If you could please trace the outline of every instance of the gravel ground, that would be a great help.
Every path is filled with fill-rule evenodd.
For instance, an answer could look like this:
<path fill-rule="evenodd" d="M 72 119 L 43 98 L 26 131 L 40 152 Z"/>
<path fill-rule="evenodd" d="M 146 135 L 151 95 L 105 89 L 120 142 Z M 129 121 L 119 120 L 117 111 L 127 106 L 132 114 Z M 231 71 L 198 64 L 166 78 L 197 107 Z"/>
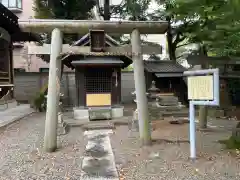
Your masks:
<path fill-rule="evenodd" d="M 79 179 L 81 172 L 81 165 L 83 153 L 85 145 L 81 129 L 78 127 L 71 128 L 70 132 L 66 135 L 59 137 L 59 143 L 61 146 L 59 150 L 53 153 L 46 153 L 42 151 L 42 146 L 44 131 L 44 122 L 45 118 L 44 114 L 36 113 L 4 128 L 0 129 L 0 180 L 25 180 L 29 179 L 34 180 L 65 180 L 70 179 L 72 180 Z"/>
<path fill-rule="evenodd" d="M 148 180 L 196 180 L 234 180 L 240 179 L 240 159 L 224 150 L 222 146 L 216 141 L 228 138 L 231 132 L 225 129 L 218 128 L 203 132 L 197 132 L 197 154 L 198 158 L 196 162 L 191 162 L 188 157 L 189 157 L 188 126 L 189 125 L 171 125 L 164 121 L 162 121 L 154 124 L 154 130 L 152 134 L 154 141 L 153 145 L 150 147 L 141 148 L 140 143 L 138 140 L 138 133 L 134 132 L 129 132 L 128 127 L 124 126 L 120 126 L 116 128 L 114 135 L 111 136 L 111 141 L 116 161 L 116 165 L 120 174 L 121 179 L 132 180 L 139 180 L 143 179 Z"/>

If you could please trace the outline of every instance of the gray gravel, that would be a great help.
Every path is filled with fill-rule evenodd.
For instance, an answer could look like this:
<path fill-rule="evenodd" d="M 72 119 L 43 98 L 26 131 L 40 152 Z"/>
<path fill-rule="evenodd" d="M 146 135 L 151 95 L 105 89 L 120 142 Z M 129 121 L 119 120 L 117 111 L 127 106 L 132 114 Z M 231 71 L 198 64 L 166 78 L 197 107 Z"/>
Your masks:
<path fill-rule="evenodd" d="M 79 179 L 81 172 L 81 165 L 83 153 L 85 145 L 81 129 L 77 127 L 71 128 L 70 132 L 66 135 L 59 137 L 58 141 L 61 146 L 57 152 L 51 153 L 46 153 L 42 151 L 42 146 L 44 131 L 44 124 L 45 118 L 44 114 L 36 113 L 4 128 L 0 129 L 0 180 L 28 180 L 26 179 L 37 180 L 55 180 Z"/>
<path fill-rule="evenodd" d="M 197 150 L 198 159 L 194 162 L 189 161 L 189 143 L 185 141 L 178 143 L 176 143 L 169 141 L 160 140 L 152 146 L 150 147 L 141 148 L 138 138 L 138 133 L 134 132 L 129 133 L 127 126 L 120 126 L 115 130 L 115 134 L 111 136 L 111 141 L 116 160 L 117 167 L 121 175 L 122 179 L 131 180 L 143 180 L 141 179 L 150 180 L 200 180 L 235 180 L 240 179 L 240 167 L 239 165 L 240 161 L 237 157 L 233 157 L 225 150 L 223 150 L 221 145 L 216 140 L 224 139 L 230 135 L 230 132 L 223 130 L 218 130 L 201 133 L 197 133 L 198 151 Z M 178 133 L 176 129 L 173 130 L 174 137 L 169 137 L 171 140 L 175 138 L 180 134 L 184 133 L 181 127 Z M 168 129 L 164 128 L 158 130 L 158 134 L 163 134 L 174 126 L 172 126 Z M 179 125 L 174 127 L 180 127 Z"/>
<path fill-rule="evenodd" d="M 188 158 L 189 154 L 189 144 L 185 141 L 178 143 L 168 141 L 160 140 L 151 147 L 141 148 L 138 139 L 138 133 L 133 132 L 129 133 L 127 126 L 119 126 L 111 137 L 111 141 L 116 161 L 116 165 L 120 173 L 121 180 L 139 180 L 143 179 L 148 180 L 181 180 L 234 180 L 240 179 L 240 168 L 239 164 L 240 160 L 223 151 L 221 145 L 215 141 L 229 137 L 231 132 L 224 130 L 224 129 L 197 134 L 198 150 L 198 155 L 199 159 L 193 164 Z M 60 150 L 54 153 L 43 153 L 41 145 L 42 145 L 44 130 L 44 114 L 36 113 L 0 130 L 0 180 L 35 180 L 75 180 L 80 179 L 81 173 L 81 165 L 84 153 L 84 149 L 86 144 L 83 137 L 83 133 L 80 127 L 73 127 L 67 135 L 59 137 Z M 180 134 L 187 134 L 187 129 L 184 130 L 184 126 L 172 126 L 169 128 L 166 127 L 159 130 L 159 135 L 164 134 L 172 140 Z M 170 130 L 174 132 L 171 133 L 165 133 Z"/>

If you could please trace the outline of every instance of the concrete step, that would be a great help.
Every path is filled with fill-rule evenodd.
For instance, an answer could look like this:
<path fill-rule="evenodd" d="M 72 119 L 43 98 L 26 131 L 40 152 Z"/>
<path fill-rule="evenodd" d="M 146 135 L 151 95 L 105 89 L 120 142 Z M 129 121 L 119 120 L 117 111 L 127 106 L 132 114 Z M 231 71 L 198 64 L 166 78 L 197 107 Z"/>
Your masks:
<path fill-rule="evenodd" d="M 2 102 L 1 101 L 0 107 L 0 111 L 4 111 L 11 108 L 15 108 L 17 105 L 17 101 L 15 100 L 10 100 L 5 104 Z"/>
<path fill-rule="evenodd" d="M 14 122 L 31 114 L 36 111 L 34 109 L 30 108 L 30 105 L 28 104 L 24 104 L 22 105 L 16 106 L 15 108 L 11 108 L 4 110 L 6 111 L 1 111 L 0 114 L 1 119 L 0 120 L 0 127 L 2 127 Z"/>

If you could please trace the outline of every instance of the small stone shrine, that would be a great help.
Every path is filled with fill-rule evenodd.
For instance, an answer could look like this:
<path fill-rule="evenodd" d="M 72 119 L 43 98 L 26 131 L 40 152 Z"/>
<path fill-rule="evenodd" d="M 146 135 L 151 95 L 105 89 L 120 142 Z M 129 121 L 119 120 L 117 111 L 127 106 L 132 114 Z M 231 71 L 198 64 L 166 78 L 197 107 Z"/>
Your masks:
<path fill-rule="evenodd" d="M 182 121 L 183 119 L 188 117 L 188 109 L 183 105 L 179 101 L 178 97 L 175 96 L 174 93 L 160 93 L 160 89 L 156 87 L 156 85 L 155 81 L 152 81 L 150 88 L 148 89 L 148 93 L 146 93 L 147 99 L 148 97 L 148 102 L 149 116 L 151 121 L 158 120 L 162 120 L 166 117 L 172 117 L 170 121 L 170 123 L 175 122 L 179 124 L 178 122 Z M 131 129 L 135 129 L 138 130 L 138 117 L 137 108 L 133 113 L 133 117 L 132 121 L 130 125 Z M 132 95 L 136 96 L 135 90 L 132 94 Z M 136 104 L 136 99 L 134 101 Z M 184 122 L 186 121 L 185 119 Z"/>

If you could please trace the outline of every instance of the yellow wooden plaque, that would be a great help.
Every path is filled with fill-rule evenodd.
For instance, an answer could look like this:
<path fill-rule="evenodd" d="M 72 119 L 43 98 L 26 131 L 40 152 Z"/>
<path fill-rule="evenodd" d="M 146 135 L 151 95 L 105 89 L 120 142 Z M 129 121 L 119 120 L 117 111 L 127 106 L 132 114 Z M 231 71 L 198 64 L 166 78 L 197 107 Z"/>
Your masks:
<path fill-rule="evenodd" d="M 188 99 L 191 100 L 213 100 L 214 96 L 213 76 L 212 75 L 208 75 L 206 76 L 196 76 L 188 77 Z"/>
<path fill-rule="evenodd" d="M 111 104 L 111 94 L 87 94 L 86 97 L 86 102 L 87 106 L 110 106 Z"/>

